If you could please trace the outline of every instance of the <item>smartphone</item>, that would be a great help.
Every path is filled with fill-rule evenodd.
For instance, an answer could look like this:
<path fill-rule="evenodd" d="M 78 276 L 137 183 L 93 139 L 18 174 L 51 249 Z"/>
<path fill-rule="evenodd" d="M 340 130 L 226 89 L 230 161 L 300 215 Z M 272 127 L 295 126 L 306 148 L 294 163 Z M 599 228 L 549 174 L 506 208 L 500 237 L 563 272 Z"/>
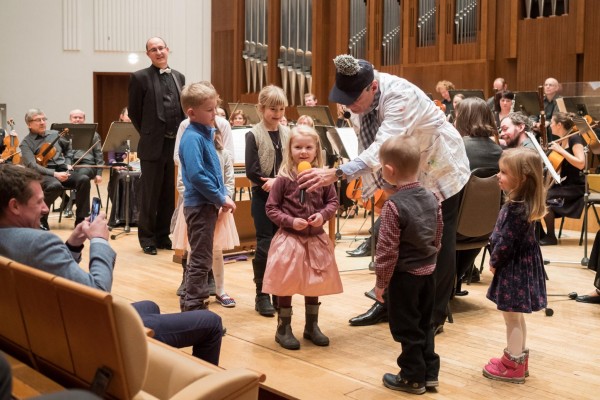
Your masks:
<path fill-rule="evenodd" d="M 101 202 L 99 198 L 98 197 L 94 197 L 92 201 L 90 218 L 89 219 L 89 223 L 93 222 L 98 215 L 100 211 L 101 206 Z"/>

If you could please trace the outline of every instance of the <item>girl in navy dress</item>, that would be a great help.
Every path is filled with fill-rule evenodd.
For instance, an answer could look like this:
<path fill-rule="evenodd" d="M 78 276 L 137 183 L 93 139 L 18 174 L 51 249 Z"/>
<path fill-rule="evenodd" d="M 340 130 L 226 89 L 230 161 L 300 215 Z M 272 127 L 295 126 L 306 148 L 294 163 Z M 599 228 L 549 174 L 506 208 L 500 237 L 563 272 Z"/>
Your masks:
<path fill-rule="evenodd" d="M 494 276 L 486 297 L 496 303 L 498 310 L 502 311 L 507 331 L 507 346 L 501 358 L 493 358 L 483 369 L 483 375 L 488 378 L 516 383 L 523 383 L 528 375 L 528 361 L 529 351 L 526 347 L 526 327 L 524 314 L 544 309 L 547 304 L 544 269 L 542 256 L 539 245 L 536 240 L 534 229 L 535 221 L 543 217 L 546 212 L 545 201 L 545 193 L 542 174 L 542 160 L 535 151 L 521 147 L 504 151 L 499 163 L 500 170 L 498 174 L 499 184 L 506 196 L 506 202 L 500 211 L 496 225 L 490 239 L 490 270 Z"/>

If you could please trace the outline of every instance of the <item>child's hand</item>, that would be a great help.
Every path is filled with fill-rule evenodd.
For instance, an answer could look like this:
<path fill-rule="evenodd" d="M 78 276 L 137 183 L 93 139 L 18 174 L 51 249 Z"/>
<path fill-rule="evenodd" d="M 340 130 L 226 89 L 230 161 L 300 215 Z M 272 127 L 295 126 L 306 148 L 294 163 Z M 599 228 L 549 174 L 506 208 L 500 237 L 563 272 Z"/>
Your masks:
<path fill-rule="evenodd" d="M 490 264 L 489 267 L 490 272 L 494 275 L 496 271 L 496 268 L 494 267 Z"/>
<path fill-rule="evenodd" d="M 262 187 L 262 189 L 266 192 L 270 192 L 271 189 L 273 185 L 275 179 L 273 178 L 265 178 L 261 177 L 261 181 L 262 180 L 265 182 Z"/>
<path fill-rule="evenodd" d="M 221 210 L 224 212 L 231 211 L 232 213 L 235 211 L 236 207 L 236 205 L 234 201 L 228 196 L 226 196 L 225 203 L 222 205 Z"/>
<path fill-rule="evenodd" d="M 309 223 L 305 220 L 301 218 L 294 218 L 293 223 L 293 229 L 299 231 L 303 230 L 308 227 Z"/>
<path fill-rule="evenodd" d="M 383 298 L 384 288 L 380 288 L 376 286 L 375 286 L 374 290 L 376 299 L 378 301 L 381 303 L 383 303 L 385 302 Z"/>
<path fill-rule="evenodd" d="M 308 220 L 307 219 L 309 225 L 314 227 L 318 227 L 322 226 L 324 222 L 323 217 L 321 213 L 317 212 L 309 217 Z"/>

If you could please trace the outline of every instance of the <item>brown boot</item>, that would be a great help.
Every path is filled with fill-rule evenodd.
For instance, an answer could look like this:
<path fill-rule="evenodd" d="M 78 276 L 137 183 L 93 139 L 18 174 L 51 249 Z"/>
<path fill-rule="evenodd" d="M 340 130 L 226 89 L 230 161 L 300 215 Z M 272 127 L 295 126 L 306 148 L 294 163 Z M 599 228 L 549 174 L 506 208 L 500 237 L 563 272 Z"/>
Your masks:
<path fill-rule="evenodd" d="M 321 303 L 314 305 L 306 304 L 305 326 L 303 336 L 304 338 L 312 341 L 315 345 L 320 346 L 329 346 L 329 338 L 322 333 L 318 325 L 318 311 Z"/>
<path fill-rule="evenodd" d="M 284 348 L 290 350 L 296 350 L 300 348 L 300 344 L 298 340 L 294 337 L 291 326 L 292 307 L 283 307 L 278 309 L 278 324 L 276 332 L 275 341 L 280 344 Z"/>

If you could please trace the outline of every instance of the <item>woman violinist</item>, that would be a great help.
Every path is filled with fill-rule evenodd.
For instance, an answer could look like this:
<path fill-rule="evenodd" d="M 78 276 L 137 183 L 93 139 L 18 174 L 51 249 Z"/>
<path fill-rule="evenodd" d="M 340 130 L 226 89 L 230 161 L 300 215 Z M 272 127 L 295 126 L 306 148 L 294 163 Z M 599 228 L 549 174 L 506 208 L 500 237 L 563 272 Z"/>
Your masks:
<path fill-rule="evenodd" d="M 557 240 L 555 233 L 555 217 L 580 218 L 584 205 L 585 180 L 581 172 L 584 168 L 586 155 L 584 151 L 585 142 L 581 136 L 576 134 L 566 138 L 573 129 L 574 125 L 572 117 L 566 113 L 558 112 L 553 115 L 551 121 L 551 128 L 554 135 L 559 136 L 558 140 L 550 143 L 548 148 L 552 153 L 548 155 L 550 159 L 558 160 L 557 165 L 562 180 L 560 184 L 553 185 L 548 191 L 547 198 L 548 212 L 544 219 L 547 230 L 546 235 L 541 237 L 539 245 L 557 245 Z"/>

